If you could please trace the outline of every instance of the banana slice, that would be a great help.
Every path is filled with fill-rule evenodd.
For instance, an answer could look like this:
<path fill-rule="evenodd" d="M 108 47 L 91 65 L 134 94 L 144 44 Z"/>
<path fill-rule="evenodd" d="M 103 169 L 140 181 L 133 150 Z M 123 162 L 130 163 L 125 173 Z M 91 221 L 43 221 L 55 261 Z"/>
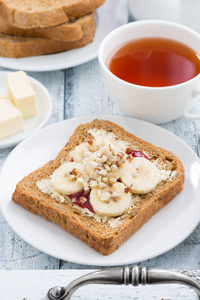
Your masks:
<path fill-rule="evenodd" d="M 86 143 L 82 143 L 79 145 L 75 147 L 73 155 L 73 161 L 75 162 L 79 162 L 81 163 L 85 157 L 85 155 L 84 154 L 91 151 L 89 150 L 90 146 L 90 145 L 87 141 Z"/>
<path fill-rule="evenodd" d="M 64 195 L 72 195 L 79 192 L 84 189 L 84 188 L 87 184 L 87 182 L 89 179 L 85 172 L 85 167 L 83 164 L 74 162 L 70 162 L 70 163 L 63 164 L 53 172 L 51 179 L 51 183 L 54 190 Z"/>
<path fill-rule="evenodd" d="M 111 187 L 107 185 L 104 189 L 101 189 L 95 188 L 91 190 L 90 198 L 90 202 L 92 206 L 94 211 L 98 214 L 103 216 L 107 216 L 114 217 L 122 215 L 129 207 L 131 200 L 131 196 L 130 192 L 125 193 L 125 188 L 124 184 L 117 182 Z"/>
<path fill-rule="evenodd" d="M 124 170 L 124 174 L 121 178 L 121 181 L 127 186 L 131 188 L 131 192 L 135 193 L 136 194 L 145 194 L 151 191 L 156 187 L 160 180 L 160 175 L 159 171 L 156 166 L 152 165 L 154 164 L 148 160 L 144 158 L 139 157 L 135 157 L 130 163 L 125 166 Z"/>

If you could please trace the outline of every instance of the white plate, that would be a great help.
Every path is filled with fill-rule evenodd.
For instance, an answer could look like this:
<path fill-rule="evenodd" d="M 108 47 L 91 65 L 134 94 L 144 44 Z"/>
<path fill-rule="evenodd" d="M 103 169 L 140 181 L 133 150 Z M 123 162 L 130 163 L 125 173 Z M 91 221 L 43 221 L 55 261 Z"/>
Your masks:
<path fill-rule="evenodd" d="M 184 165 L 186 173 L 186 177 L 183 191 L 174 198 L 171 202 L 155 215 L 139 230 L 115 252 L 108 256 L 103 256 L 70 234 L 66 232 L 58 226 L 44 219 L 25 210 L 25 209 L 11 201 L 11 196 L 15 188 L 16 183 L 26 175 L 37 168 L 55 157 L 59 151 L 65 144 L 77 126 L 81 123 L 89 122 L 95 117 L 86 117 L 66 120 L 44 128 L 19 144 L 11 153 L 6 160 L 2 168 L 0 179 L 0 194 L 1 208 L 4 216 L 8 223 L 19 236 L 34 247 L 50 255 L 64 260 L 82 264 L 107 266 L 127 264 L 145 260 L 154 257 L 163 253 L 174 247 L 184 240 L 195 228 L 198 224 L 200 219 L 200 201 L 199 197 L 200 191 L 200 161 L 194 152 L 182 141 L 174 135 L 163 129 L 155 125 L 139 120 L 128 118 L 107 116 L 102 118 L 110 120 L 122 126 L 127 130 L 148 141 L 172 151 L 181 159 Z"/>
<path fill-rule="evenodd" d="M 89 61 L 97 57 L 99 46 L 104 37 L 111 31 L 123 24 L 127 23 L 128 19 L 128 10 L 127 6 L 126 1 L 107 0 L 96 12 L 96 20 L 97 26 L 94 41 L 86 46 L 81 48 L 59 53 L 55 54 L 39 56 L 14 59 L 16 58 L 8 58 L 0 57 L 0 66 L 18 70 L 21 69 L 27 71 L 50 71 L 68 68 L 71 67 L 76 66 Z"/>
<path fill-rule="evenodd" d="M 52 102 L 51 97 L 48 91 L 40 82 L 33 78 L 28 76 L 30 83 L 34 90 L 36 94 L 36 98 L 38 109 L 37 115 L 33 117 L 24 119 L 24 121 L 25 129 L 22 131 L 18 133 L 8 137 L 2 140 L 0 140 L 0 149 L 9 147 L 14 146 L 20 142 L 34 132 L 39 129 L 43 127 L 49 119 L 51 115 L 52 109 Z M 2 93 L 7 96 L 6 80 L 6 76 L 11 72 L 0 72 L 0 94 Z"/>

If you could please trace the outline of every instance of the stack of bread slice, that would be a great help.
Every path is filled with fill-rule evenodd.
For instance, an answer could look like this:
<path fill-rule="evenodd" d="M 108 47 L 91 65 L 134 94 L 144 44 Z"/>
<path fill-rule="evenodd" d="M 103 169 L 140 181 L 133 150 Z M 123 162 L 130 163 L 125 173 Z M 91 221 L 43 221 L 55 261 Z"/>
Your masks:
<path fill-rule="evenodd" d="M 55 53 L 77 48 L 82 47 L 92 42 L 95 34 L 96 26 L 94 15 L 96 9 L 102 5 L 106 0 L 19 0 L 0 0 L 0 56 L 16 58 L 34 56 Z"/>

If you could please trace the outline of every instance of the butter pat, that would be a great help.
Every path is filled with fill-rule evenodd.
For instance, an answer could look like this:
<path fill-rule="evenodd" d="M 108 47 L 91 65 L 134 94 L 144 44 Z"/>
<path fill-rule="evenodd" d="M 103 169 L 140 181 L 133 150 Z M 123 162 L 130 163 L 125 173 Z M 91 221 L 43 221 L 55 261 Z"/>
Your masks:
<path fill-rule="evenodd" d="M 23 130 L 24 128 L 22 113 L 13 105 L 11 101 L 4 96 L 2 95 L 0 95 L 0 140 L 14 134 Z"/>
<path fill-rule="evenodd" d="M 21 111 L 24 118 L 35 116 L 37 113 L 36 96 L 34 91 L 30 84 L 27 76 L 25 72 L 21 71 L 16 71 L 18 72 L 9 73 L 11 74 L 7 75 L 6 80 L 8 92 L 9 97 L 15 106 Z"/>

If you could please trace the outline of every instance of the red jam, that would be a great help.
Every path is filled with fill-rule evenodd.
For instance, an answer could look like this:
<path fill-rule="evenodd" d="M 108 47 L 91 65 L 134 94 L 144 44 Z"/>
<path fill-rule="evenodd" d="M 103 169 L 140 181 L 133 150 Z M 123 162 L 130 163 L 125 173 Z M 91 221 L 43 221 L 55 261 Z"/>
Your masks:
<path fill-rule="evenodd" d="M 129 151 L 129 148 L 127 152 L 126 150 L 126 153 L 133 156 L 134 157 L 141 157 L 149 160 L 149 158 L 143 153 L 139 151 L 132 150 L 130 149 Z"/>
<path fill-rule="evenodd" d="M 94 211 L 90 203 L 90 190 L 89 192 L 85 192 L 83 189 L 82 191 L 75 194 L 69 196 L 69 197 L 72 201 L 74 204 L 78 205 L 83 208 L 87 208 L 89 211 L 94 212 Z M 86 202 L 82 201 L 83 199 L 84 197 L 86 200 Z"/>

